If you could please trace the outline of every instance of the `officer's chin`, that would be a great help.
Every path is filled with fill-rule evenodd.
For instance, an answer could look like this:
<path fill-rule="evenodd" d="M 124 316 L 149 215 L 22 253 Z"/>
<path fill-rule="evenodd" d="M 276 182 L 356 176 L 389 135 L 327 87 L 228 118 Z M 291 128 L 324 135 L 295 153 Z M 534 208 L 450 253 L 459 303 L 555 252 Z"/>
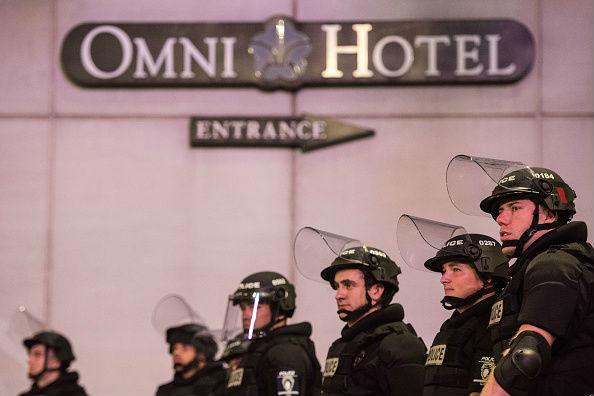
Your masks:
<path fill-rule="evenodd" d="M 184 366 L 180 363 L 174 363 L 173 366 L 174 371 L 179 372 L 183 370 Z"/>

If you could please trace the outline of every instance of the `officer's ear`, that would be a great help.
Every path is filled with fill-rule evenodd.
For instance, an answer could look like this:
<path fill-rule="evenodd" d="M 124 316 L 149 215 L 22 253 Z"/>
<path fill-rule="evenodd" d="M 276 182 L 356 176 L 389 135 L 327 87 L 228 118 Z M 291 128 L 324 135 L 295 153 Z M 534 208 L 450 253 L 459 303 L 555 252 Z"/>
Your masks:
<path fill-rule="evenodd" d="M 479 277 L 479 278 L 483 284 L 483 287 L 486 288 L 493 286 L 493 280 L 492 278 L 484 277 Z"/>
<path fill-rule="evenodd" d="M 47 348 L 47 368 L 50 369 L 56 369 L 60 368 L 61 364 L 60 359 L 59 361 L 53 349 L 49 348 Z"/>
<path fill-rule="evenodd" d="M 383 294 L 385 288 L 383 284 L 379 283 L 376 283 L 367 288 L 367 292 L 372 301 L 374 305 L 379 302 Z"/>
<path fill-rule="evenodd" d="M 540 204 L 539 205 L 539 223 L 550 223 L 555 222 L 558 218 L 558 214 L 556 211 L 552 211 L 550 210 L 546 207 Z"/>

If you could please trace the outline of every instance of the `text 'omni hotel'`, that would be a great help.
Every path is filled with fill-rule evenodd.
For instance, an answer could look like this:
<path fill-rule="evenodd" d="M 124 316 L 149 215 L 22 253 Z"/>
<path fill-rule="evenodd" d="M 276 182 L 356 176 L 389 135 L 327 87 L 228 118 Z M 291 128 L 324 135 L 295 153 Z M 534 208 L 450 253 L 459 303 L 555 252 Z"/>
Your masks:
<path fill-rule="evenodd" d="M 522 23 L 511 20 L 465 20 L 297 23 L 286 17 L 274 17 L 264 24 L 248 23 L 92 23 L 79 25 L 70 31 L 63 42 L 61 58 L 65 74 L 76 84 L 89 87 L 159 87 L 208 86 L 213 87 L 252 86 L 273 89 L 280 88 L 297 89 L 303 86 L 413 84 L 453 84 L 508 83 L 518 81 L 530 71 L 534 57 L 534 42 L 531 34 Z"/>

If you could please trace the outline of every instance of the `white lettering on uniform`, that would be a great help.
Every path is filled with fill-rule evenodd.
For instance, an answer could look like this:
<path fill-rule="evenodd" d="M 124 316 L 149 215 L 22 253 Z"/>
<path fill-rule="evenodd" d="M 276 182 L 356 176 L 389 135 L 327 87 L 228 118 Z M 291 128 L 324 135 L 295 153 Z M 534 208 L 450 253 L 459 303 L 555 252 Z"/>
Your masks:
<path fill-rule="evenodd" d="M 505 177 L 501 179 L 500 180 L 498 184 L 500 184 L 505 183 L 509 181 L 514 181 L 515 179 L 515 175 L 513 175 L 511 176 Z"/>
<path fill-rule="evenodd" d="M 484 240 L 479 240 L 479 245 L 482 246 L 496 246 L 496 243 L 494 241 Z"/>
<path fill-rule="evenodd" d="M 477 362 L 481 364 L 480 374 L 480 378 L 474 378 L 472 382 L 479 383 L 483 387 L 495 365 L 494 357 L 490 356 L 484 356 Z"/>
<path fill-rule="evenodd" d="M 232 371 L 229 376 L 229 380 L 227 386 L 227 388 L 236 387 L 236 386 L 240 386 L 242 382 L 244 370 L 243 368 L 239 368 Z"/>
<path fill-rule="evenodd" d="M 299 389 L 294 390 L 297 384 L 297 376 L 294 370 L 290 370 L 286 371 L 280 371 L 277 377 L 278 380 L 280 380 L 280 385 L 277 381 L 277 396 L 290 396 L 299 395 Z"/>
<path fill-rule="evenodd" d="M 555 179 L 554 175 L 547 173 L 534 173 L 533 171 L 532 175 L 533 177 L 538 178 L 546 179 L 550 179 L 554 180 Z"/>
<path fill-rule="evenodd" d="M 387 257 L 386 254 L 380 251 L 374 249 L 370 249 L 369 252 L 371 254 L 385 258 Z"/>
<path fill-rule="evenodd" d="M 441 345 L 436 345 L 431 347 L 429 351 L 427 359 L 425 364 L 426 366 L 433 365 L 442 365 L 444 358 L 446 350 L 446 345 L 444 344 L 439 344 Z"/>
<path fill-rule="evenodd" d="M 337 369 L 339 361 L 339 358 L 330 358 L 326 360 L 324 372 L 323 373 L 323 377 L 333 377 Z"/>
<path fill-rule="evenodd" d="M 272 284 L 273 286 L 282 285 L 286 284 L 286 280 L 283 278 L 272 279 Z"/>
<path fill-rule="evenodd" d="M 255 289 L 260 288 L 260 282 L 250 282 L 248 283 L 240 283 L 239 288 L 242 289 Z"/>
<path fill-rule="evenodd" d="M 493 304 L 492 308 L 489 322 L 489 326 L 499 323 L 502 317 L 503 307 L 503 302 L 504 301 L 500 300 Z"/>

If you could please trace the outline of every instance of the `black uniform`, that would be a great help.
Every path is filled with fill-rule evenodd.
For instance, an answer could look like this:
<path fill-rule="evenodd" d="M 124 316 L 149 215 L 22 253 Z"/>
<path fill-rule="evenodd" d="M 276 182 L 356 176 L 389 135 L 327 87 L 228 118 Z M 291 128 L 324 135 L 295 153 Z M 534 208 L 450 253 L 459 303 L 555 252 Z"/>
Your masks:
<path fill-rule="evenodd" d="M 40 389 L 35 382 L 30 390 L 22 393 L 18 396 L 32 396 L 36 395 L 43 396 L 87 396 L 85 389 L 80 385 L 78 383 L 79 376 L 77 372 L 67 372 L 62 375 L 54 382 Z"/>
<path fill-rule="evenodd" d="M 450 396 L 467 395 L 473 392 L 480 392 L 495 364 L 492 350 L 493 345 L 490 339 L 487 327 L 492 306 L 497 297 L 492 296 L 475 304 L 461 313 L 455 311 L 449 320 L 444 322 L 434 340 L 426 361 L 425 376 L 424 396 Z"/>
<path fill-rule="evenodd" d="M 571 222 L 544 235 L 529 246 L 510 269 L 511 281 L 501 297 L 493 306 L 490 322 L 491 335 L 495 343 L 496 361 L 500 356 L 500 352 L 510 346 L 509 342 L 522 324 L 530 324 L 546 330 L 556 337 L 551 350 L 551 360 L 549 366 L 538 377 L 536 387 L 530 391 L 529 395 L 572 395 L 581 396 L 594 394 L 594 249 L 587 241 L 587 228 L 583 222 Z"/>
<path fill-rule="evenodd" d="M 342 337 L 335 341 L 329 349 L 323 376 L 322 394 L 337 395 L 422 395 L 423 371 L 426 348 L 411 326 L 402 322 L 404 315 L 402 305 L 393 303 L 386 308 L 372 313 L 356 322 L 352 327 L 345 326 L 341 333 Z"/>
<path fill-rule="evenodd" d="M 320 366 L 316 358 L 314 345 L 310 338 L 312 330 L 311 324 L 307 322 L 277 328 L 264 337 L 252 340 L 238 367 L 230 373 L 225 395 L 273 396 L 296 396 L 303 395 L 307 396 L 319 394 L 321 379 Z"/>
<path fill-rule="evenodd" d="M 192 376 L 186 379 L 179 373 L 175 374 L 173 381 L 159 386 L 155 396 L 217 396 L 223 394 L 226 382 L 226 371 L 222 363 L 216 362 L 210 362 Z"/>

